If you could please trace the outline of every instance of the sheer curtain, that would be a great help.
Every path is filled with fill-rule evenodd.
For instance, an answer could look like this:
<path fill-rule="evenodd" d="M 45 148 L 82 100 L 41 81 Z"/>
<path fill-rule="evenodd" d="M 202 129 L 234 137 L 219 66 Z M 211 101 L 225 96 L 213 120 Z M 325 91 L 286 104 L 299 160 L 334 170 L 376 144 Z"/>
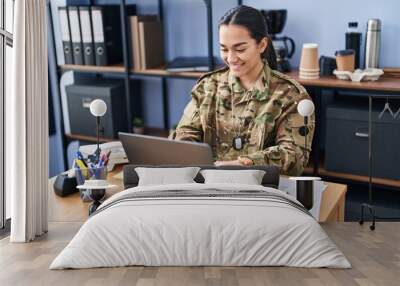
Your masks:
<path fill-rule="evenodd" d="M 15 4 L 14 31 L 14 46 L 13 50 L 14 68 L 12 74 L 12 81 L 13 91 L 10 97 L 6 98 L 7 109 L 6 114 L 6 187 L 11 189 L 11 231 L 10 242 L 28 242 L 47 231 L 48 154 L 48 77 L 46 15 L 46 0 L 17 0 Z"/>

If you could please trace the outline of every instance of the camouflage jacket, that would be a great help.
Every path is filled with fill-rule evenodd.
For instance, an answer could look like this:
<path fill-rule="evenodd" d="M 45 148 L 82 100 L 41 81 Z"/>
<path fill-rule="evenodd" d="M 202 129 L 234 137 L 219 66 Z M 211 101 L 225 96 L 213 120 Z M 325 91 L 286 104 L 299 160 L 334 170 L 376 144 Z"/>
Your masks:
<path fill-rule="evenodd" d="M 175 132 L 175 139 L 201 142 L 205 142 L 211 145 L 215 160 L 236 160 L 239 156 L 251 159 L 255 165 L 273 164 L 281 168 L 281 173 L 291 175 L 300 175 L 308 160 L 315 126 L 315 118 L 313 114 L 309 120 L 309 132 L 307 136 L 307 146 L 305 150 L 305 138 L 301 134 L 300 129 L 304 124 L 304 118 L 297 113 L 297 104 L 301 99 L 310 98 L 305 89 L 295 81 L 283 74 L 271 69 L 266 63 L 253 88 L 246 91 L 241 85 L 239 80 L 229 73 L 230 69 L 226 68 L 209 73 L 198 80 L 191 93 L 192 98 L 187 106 Z M 232 144 L 234 138 L 238 135 L 245 139 L 244 149 L 235 151 Z"/>

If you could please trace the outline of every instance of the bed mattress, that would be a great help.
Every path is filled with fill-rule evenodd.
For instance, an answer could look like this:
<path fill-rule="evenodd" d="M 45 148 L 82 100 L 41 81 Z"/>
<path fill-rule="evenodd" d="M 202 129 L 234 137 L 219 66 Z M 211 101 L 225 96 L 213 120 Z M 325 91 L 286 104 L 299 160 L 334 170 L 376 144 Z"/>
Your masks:
<path fill-rule="evenodd" d="M 318 223 L 302 205 L 290 196 L 279 190 L 262 186 L 231 184 L 201 184 L 193 183 L 136 187 L 123 191 L 106 200 L 99 208 L 84 224 L 72 240 L 51 264 L 50 269 L 109 267 L 137 265 L 152 266 L 279 266 L 349 268 L 350 264 L 343 254 L 330 239 Z"/>

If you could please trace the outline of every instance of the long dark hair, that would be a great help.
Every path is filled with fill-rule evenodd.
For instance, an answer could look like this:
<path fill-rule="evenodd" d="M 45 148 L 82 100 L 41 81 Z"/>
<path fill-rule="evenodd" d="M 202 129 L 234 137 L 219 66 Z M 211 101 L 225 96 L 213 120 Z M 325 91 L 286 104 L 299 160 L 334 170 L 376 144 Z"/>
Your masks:
<path fill-rule="evenodd" d="M 275 51 L 270 37 L 268 32 L 268 28 L 264 17 L 260 11 L 250 6 L 241 5 L 228 10 L 225 14 L 219 21 L 219 27 L 222 25 L 227 25 L 231 24 L 238 25 L 245 27 L 249 32 L 251 37 L 258 43 L 265 37 L 267 38 L 267 47 L 261 55 L 262 58 L 266 60 L 269 66 L 273 69 L 277 69 L 277 61 Z"/>

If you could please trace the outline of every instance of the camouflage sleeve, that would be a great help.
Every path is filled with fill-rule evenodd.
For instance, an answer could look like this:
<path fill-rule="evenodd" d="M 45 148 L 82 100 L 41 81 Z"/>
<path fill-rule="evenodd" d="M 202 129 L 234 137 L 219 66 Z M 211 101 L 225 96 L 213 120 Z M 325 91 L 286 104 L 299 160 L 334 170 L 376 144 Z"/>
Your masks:
<path fill-rule="evenodd" d="M 175 134 L 173 134 L 171 139 L 180 140 L 202 142 L 203 140 L 203 130 L 200 118 L 199 107 L 200 109 L 200 100 L 204 92 L 204 85 L 200 82 L 195 85 L 191 93 L 192 99 L 185 108 L 183 115 L 175 131 Z"/>
<path fill-rule="evenodd" d="M 308 123 L 307 148 L 305 148 L 305 138 L 303 134 L 304 119 L 297 111 L 298 100 L 292 102 L 277 122 L 276 129 L 275 145 L 242 157 L 250 158 L 255 165 L 266 165 L 264 164 L 275 165 L 281 168 L 281 173 L 294 176 L 301 175 L 308 161 L 311 150 L 311 145 L 315 127 L 315 115 L 310 116 Z M 303 95 L 301 99 L 310 97 L 307 95 Z"/>

